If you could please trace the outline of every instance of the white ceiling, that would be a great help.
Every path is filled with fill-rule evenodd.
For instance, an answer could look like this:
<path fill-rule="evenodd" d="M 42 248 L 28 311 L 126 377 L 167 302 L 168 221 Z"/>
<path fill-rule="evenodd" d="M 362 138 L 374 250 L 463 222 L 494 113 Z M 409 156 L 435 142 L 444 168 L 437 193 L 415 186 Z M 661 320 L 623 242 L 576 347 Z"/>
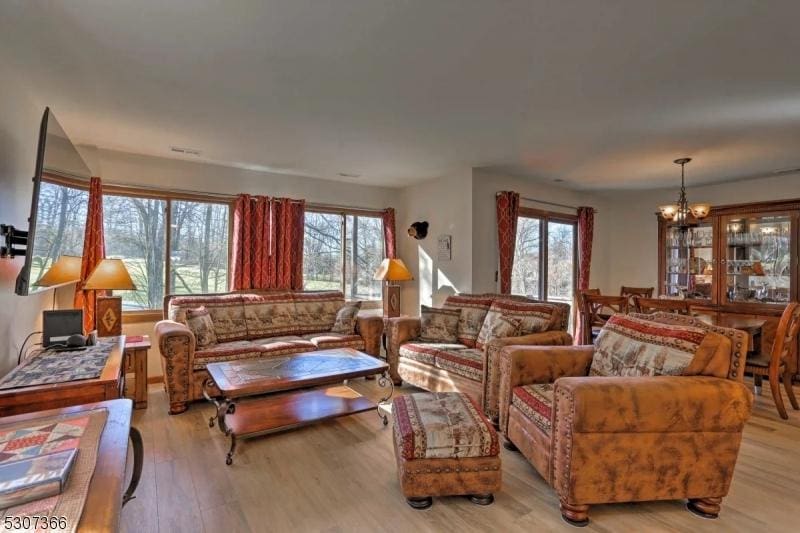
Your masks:
<path fill-rule="evenodd" d="M 398 186 L 468 166 L 486 166 L 542 179 L 562 179 L 567 186 L 590 189 L 674 186 L 679 174 L 671 160 L 687 155 L 696 159 L 686 170 L 689 184 L 741 179 L 800 165 L 800 5 L 799 1 L 681 0 L 505 0 L 283 0 L 279 1 L 141 0 L 126 3 L 101 0 L 0 2 L 0 58 L 41 105 L 50 105 L 73 141 L 131 152 L 171 157 L 170 145 L 200 149 L 202 160 L 336 179 L 338 173 L 360 174 L 359 182 Z"/>

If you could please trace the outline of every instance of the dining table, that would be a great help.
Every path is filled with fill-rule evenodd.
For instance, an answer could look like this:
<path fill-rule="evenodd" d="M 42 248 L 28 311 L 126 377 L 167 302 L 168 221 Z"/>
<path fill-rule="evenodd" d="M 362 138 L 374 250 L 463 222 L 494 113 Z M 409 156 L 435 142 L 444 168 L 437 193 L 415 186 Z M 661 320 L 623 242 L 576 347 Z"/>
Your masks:
<path fill-rule="evenodd" d="M 765 319 L 736 315 L 697 314 L 696 317 L 703 321 L 712 325 L 740 330 L 748 334 L 748 355 L 756 354 L 760 351 L 762 330 L 766 323 Z"/>

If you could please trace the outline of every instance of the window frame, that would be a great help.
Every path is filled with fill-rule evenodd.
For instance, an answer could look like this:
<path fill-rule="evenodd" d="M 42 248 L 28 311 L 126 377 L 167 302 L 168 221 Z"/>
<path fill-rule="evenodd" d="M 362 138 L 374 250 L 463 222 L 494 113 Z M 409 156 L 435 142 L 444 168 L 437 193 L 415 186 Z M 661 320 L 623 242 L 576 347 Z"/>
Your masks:
<path fill-rule="evenodd" d="M 233 238 L 233 220 L 235 200 L 228 195 L 221 195 L 198 193 L 164 191 L 103 183 L 103 195 L 118 196 L 159 200 L 165 201 L 165 257 L 164 280 L 164 295 L 171 294 L 169 284 L 169 274 L 171 266 L 172 216 L 172 201 L 185 201 L 201 203 L 210 203 L 228 206 L 228 243 L 227 268 L 230 273 Z M 123 310 L 123 318 L 126 323 L 142 323 L 160 320 L 163 316 L 163 309 L 145 309 L 141 310 Z M 41 181 L 86 190 L 90 189 L 87 181 L 62 176 L 50 173 L 44 173 Z"/>
<path fill-rule="evenodd" d="M 534 218 L 540 220 L 539 249 L 539 300 L 544 301 L 549 301 L 548 287 L 549 277 L 548 271 L 549 257 L 549 222 L 573 225 L 573 267 L 572 284 L 573 300 L 577 290 L 578 264 L 578 215 L 549 211 L 526 207 L 520 207 L 517 218 Z"/>
<path fill-rule="evenodd" d="M 342 253 L 341 267 L 342 279 L 340 291 L 344 294 L 346 301 L 350 301 L 345 289 L 347 284 L 346 276 L 347 268 L 347 255 L 346 251 L 347 231 L 347 216 L 377 218 L 381 220 L 382 232 L 385 236 L 385 230 L 383 227 L 383 219 L 384 211 L 380 210 L 368 209 L 338 207 L 316 206 L 312 204 L 306 204 L 306 212 L 337 215 L 341 217 Z M 382 303 L 382 297 L 375 300 L 359 300 L 368 305 L 362 309 L 369 309 L 374 307 L 376 303 Z M 384 259 L 386 257 L 385 242 L 385 238 L 381 238 L 381 244 Z M 304 259 L 305 257 L 305 248 L 304 250 Z"/>

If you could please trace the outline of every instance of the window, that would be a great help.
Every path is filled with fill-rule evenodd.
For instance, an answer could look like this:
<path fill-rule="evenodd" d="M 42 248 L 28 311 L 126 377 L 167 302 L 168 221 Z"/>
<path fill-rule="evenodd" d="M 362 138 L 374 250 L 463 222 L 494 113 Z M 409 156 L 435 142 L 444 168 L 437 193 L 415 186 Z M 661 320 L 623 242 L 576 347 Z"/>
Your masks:
<path fill-rule="evenodd" d="M 41 181 L 39 198 L 30 276 L 32 287 L 61 255 L 83 256 L 84 229 L 87 214 L 88 192 L 82 189 Z"/>
<path fill-rule="evenodd" d="M 379 300 L 381 296 L 381 283 L 371 278 L 385 256 L 382 216 L 357 213 L 335 213 L 311 211 L 307 210 L 305 214 L 304 253 L 304 289 L 309 290 L 342 290 L 348 299 L 361 300 Z"/>
<path fill-rule="evenodd" d="M 118 291 L 125 311 L 161 310 L 164 295 L 172 293 L 185 294 L 227 292 L 229 218 L 230 214 L 229 204 L 172 199 L 168 197 L 148 198 L 124 195 L 104 194 L 104 233 L 107 256 L 123 260 L 137 289 L 136 291 Z M 166 222 L 169 218 L 169 233 Z"/>
<path fill-rule="evenodd" d="M 522 208 L 518 221 L 515 255 L 512 273 L 512 293 L 523 294 L 536 299 L 572 303 L 576 279 L 575 271 L 576 267 L 577 245 L 576 235 L 577 217 Z"/>

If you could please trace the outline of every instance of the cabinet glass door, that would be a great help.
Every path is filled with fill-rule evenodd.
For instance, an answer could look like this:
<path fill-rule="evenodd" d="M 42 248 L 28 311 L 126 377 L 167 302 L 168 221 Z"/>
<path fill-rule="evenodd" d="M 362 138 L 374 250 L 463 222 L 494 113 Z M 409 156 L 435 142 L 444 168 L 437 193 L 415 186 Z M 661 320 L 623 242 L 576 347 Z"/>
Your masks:
<path fill-rule="evenodd" d="M 714 274 L 713 261 L 714 238 L 712 222 L 706 222 L 690 228 L 667 227 L 665 240 L 666 274 L 664 294 L 669 297 L 679 297 L 711 301 Z"/>
<path fill-rule="evenodd" d="M 725 255 L 722 262 L 725 273 L 726 284 L 723 288 L 723 298 L 729 303 L 785 304 L 789 301 L 791 292 L 791 246 L 792 224 L 791 216 L 784 213 L 726 217 L 722 229 L 725 241 Z"/>

